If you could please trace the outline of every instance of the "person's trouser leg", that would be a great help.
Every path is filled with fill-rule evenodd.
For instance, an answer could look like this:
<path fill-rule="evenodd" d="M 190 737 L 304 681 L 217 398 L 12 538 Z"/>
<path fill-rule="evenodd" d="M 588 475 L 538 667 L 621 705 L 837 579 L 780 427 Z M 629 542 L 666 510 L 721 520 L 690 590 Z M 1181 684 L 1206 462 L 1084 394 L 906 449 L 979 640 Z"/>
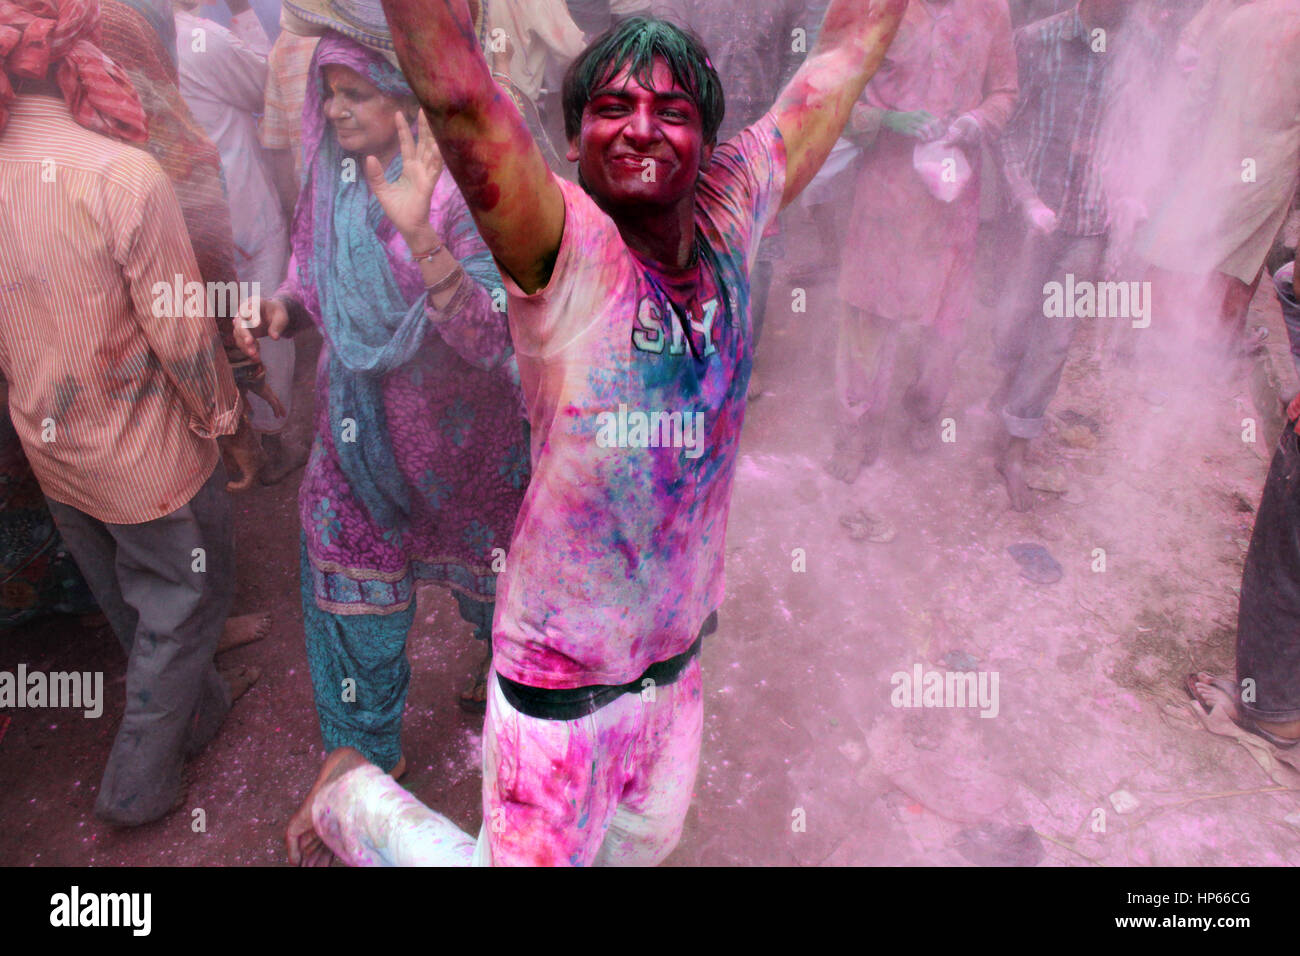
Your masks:
<path fill-rule="evenodd" d="M 904 395 L 904 405 L 915 420 L 921 423 L 931 423 L 937 419 L 953 383 L 958 358 L 965 340 L 964 321 L 959 319 L 947 319 L 936 322 L 934 326 L 922 332 L 915 377 Z"/>
<path fill-rule="evenodd" d="M 316 603 L 311 567 L 303 545 L 301 561 L 301 595 L 308 661 L 323 742 L 327 752 L 346 746 L 352 746 L 385 771 L 393 770 L 401 756 L 401 723 L 409 684 L 410 666 L 404 649 L 415 616 L 415 601 L 407 609 L 390 614 L 341 615 L 322 611 Z"/>
<path fill-rule="evenodd" d="M 678 843 L 694 791 L 702 740 L 703 708 L 701 665 L 698 657 L 673 685 L 658 689 L 656 703 L 648 709 L 646 726 L 635 770 L 623 793 L 595 862 L 599 866 L 654 866 L 666 859 Z"/>
<path fill-rule="evenodd" d="M 836 357 L 836 390 L 838 399 L 840 424 L 853 426 L 869 413 L 883 414 L 888 398 L 897 353 L 898 327 L 897 323 L 872 315 L 846 303 L 842 303 Z"/>
<path fill-rule="evenodd" d="M 96 804 L 98 816 L 132 826 L 158 818 L 170 810 L 179 794 L 184 756 L 213 738 L 230 705 L 228 693 L 211 660 L 233 596 L 234 570 L 231 516 L 224 469 L 220 465 L 191 502 L 165 517 L 137 525 L 108 525 L 65 505 L 51 502 L 51 509 L 68 545 L 128 652 L 125 712 L 110 754 Z"/>
<path fill-rule="evenodd" d="M 656 864 L 669 854 L 679 838 L 692 793 L 699 755 L 703 717 L 700 666 L 697 658 L 672 685 L 654 688 L 653 701 L 647 693 L 625 695 L 590 716 L 571 721 L 542 720 L 522 715 L 508 703 L 493 673 L 484 735 L 484 826 L 491 866 L 528 865 Z"/>
<path fill-rule="evenodd" d="M 1291 421 L 1284 430 L 1268 474 L 1247 553 L 1240 594 L 1237 643 L 1237 668 L 1238 688 L 1245 679 L 1253 681 L 1253 700 L 1243 700 L 1241 710 L 1257 721 L 1284 723 L 1300 719 L 1300 440 Z"/>
<path fill-rule="evenodd" d="M 491 641 L 495 602 L 476 600 L 456 590 L 454 593 L 459 613 L 463 620 L 474 626 L 474 635 L 475 640 Z"/>
<path fill-rule="evenodd" d="M 1074 310 L 1064 309 L 1061 317 L 1046 316 L 1044 285 L 1049 282 L 1067 283 L 1067 276 L 1073 275 L 1076 281 L 1097 281 L 1104 247 L 1104 237 L 1053 236 L 1046 240 L 1048 254 L 1041 260 L 1043 268 L 1028 272 L 1017 307 L 1019 311 L 1018 345 L 1023 349 L 1012 373 L 1002 415 L 1008 433 L 1013 437 L 1029 439 L 1038 437 L 1044 429 L 1046 411 L 1059 386 L 1077 321 L 1068 314 Z"/>

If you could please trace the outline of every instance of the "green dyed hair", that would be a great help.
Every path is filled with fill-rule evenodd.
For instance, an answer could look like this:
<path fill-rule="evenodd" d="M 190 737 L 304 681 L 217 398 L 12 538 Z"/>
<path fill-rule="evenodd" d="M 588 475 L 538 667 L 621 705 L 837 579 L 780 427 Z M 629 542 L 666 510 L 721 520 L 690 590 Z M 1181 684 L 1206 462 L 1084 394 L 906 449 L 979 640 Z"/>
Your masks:
<path fill-rule="evenodd" d="M 714 144 L 725 113 L 722 84 L 705 48 L 698 38 L 668 21 L 650 17 L 636 17 L 623 22 L 598 37 L 569 67 L 563 85 L 563 103 L 566 137 L 576 139 L 580 132 L 583 112 L 593 93 L 627 67 L 632 77 L 649 87 L 656 58 L 665 61 L 676 83 L 690 94 L 701 114 L 704 143 Z"/>

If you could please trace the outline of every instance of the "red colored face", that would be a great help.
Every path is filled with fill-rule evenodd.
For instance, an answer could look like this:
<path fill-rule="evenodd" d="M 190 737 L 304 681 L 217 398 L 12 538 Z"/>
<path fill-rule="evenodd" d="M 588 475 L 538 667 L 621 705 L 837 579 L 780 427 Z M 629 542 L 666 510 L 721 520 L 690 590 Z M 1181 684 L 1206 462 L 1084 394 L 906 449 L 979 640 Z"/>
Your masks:
<path fill-rule="evenodd" d="M 713 155 L 713 147 L 704 145 L 701 114 L 690 95 L 675 82 L 666 63 L 656 59 L 649 87 L 643 85 L 624 70 L 594 92 L 583 113 L 579 138 L 571 142 L 567 158 L 577 163 L 588 190 L 605 206 L 671 207 L 692 194 L 700 172 Z"/>

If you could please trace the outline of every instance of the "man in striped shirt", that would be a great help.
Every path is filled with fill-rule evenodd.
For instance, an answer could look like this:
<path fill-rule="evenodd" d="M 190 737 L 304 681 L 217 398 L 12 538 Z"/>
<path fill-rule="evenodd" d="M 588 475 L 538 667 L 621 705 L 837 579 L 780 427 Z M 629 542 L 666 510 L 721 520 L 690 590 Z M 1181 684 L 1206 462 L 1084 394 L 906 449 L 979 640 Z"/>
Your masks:
<path fill-rule="evenodd" d="M 1048 281 L 1064 282 L 1067 275 L 1089 282 L 1096 280 L 1102 267 L 1110 214 L 1103 189 L 1101 120 L 1110 63 L 1114 61 L 1127 6 L 1123 0 L 1081 0 L 1078 6 L 1021 28 L 1014 36 L 1019 70 L 1020 101 L 999 144 L 1009 191 L 1027 227 L 1015 280 L 1017 286 L 997 330 L 995 356 L 1006 377 L 992 404 L 1000 411 L 1008 438 L 998 461 L 1013 510 L 1027 511 L 1033 506 L 1026 457 L 1028 442 L 1044 431 L 1046 410 L 1058 387 L 1076 322 L 1070 317 L 1046 317 L 1042 290 Z"/>
<path fill-rule="evenodd" d="M 95 807 L 98 816 L 126 826 L 148 822 L 171 811 L 181 795 L 181 763 L 214 736 L 230 706 L 232 692 L 211 662 L 232 597 L 234 568 L 230 508 L 216 438 L 235 432 L 241 410 L 233 377 L 209 313 L 178 201 L 165 174 L 150 155 L 118 140 L 143 141 L 146 130 L 138 99 L 126 76 L 87 41 L 98 24 L 98 6 L 83 0 L 13 0 L 0 6 L 0 31 L 20 36 L 0 62 L 15 91 L 0 91 L 0 370 L 8 381 L 11 418 L 64 538 L 128 655 L 125 714 L 114 742 Z M 174 290 L 188 287 L 195 294 L 178 303 Z"/>

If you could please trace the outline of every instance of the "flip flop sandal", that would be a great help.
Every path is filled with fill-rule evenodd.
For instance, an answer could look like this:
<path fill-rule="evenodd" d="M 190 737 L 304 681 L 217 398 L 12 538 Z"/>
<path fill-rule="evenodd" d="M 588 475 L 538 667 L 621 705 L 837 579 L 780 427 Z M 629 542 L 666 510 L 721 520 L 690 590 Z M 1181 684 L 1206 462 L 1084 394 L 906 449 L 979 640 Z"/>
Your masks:
<path fill-rule="evenodd" d="M 1071 409 L 1065 409 L 1056 416 L 1062 424 L 1068 427 L 1084 427 L 1095 436 L 1100 436 L 1101 427 L 1098 421 L 1094 418 Z"/>
<path fill-rule="evenodd" d="M 1035 490 L 1056 494 L 1064 494 L 1070 489 L 1063 468 L 1053 468 L 1027 468 L 1025 474 L 1025 482 L 1028 487 Z"/>
<path fill-rule="evenodd" d="M 1242 730 L 1260 737 L 1279 749 L 1291 749 L 1300 744 L 1300 738 L 1288 738 L 1282 737 L 1262 728 L 1251 718 L 1238 711 L 1237 717 L 1231 721 Z M 1209 684 L 1240 704 L 1239 690 L 1233 683 L 1223 678 L 1211 677 Z M 1206 709 L 1210 710 L 1197 694 L 1196 685 L 1199 681 L 1197 673 L 1188 674 L 1184 684 L 1184 689 L 1192 699 Z"/>
<path fill-rule="evenodd" d="M 1009 546 L 1006 550 L 1020 566 L 1022 576 L 1034 583 L 1048 585 L 1056 583 L 1063 575 L 1062 567 L 1043 546 L 1032 543 L 1022 543 Z"/>
<path fill-rule="evenodd" d="M 886 520 L 873 515 L 864 508 L 841 517 L 838 522 L 848 532 L 850 539 L 859 542 L 886 543 L 892 542 L 897 536 L 897 529 Z"/>

